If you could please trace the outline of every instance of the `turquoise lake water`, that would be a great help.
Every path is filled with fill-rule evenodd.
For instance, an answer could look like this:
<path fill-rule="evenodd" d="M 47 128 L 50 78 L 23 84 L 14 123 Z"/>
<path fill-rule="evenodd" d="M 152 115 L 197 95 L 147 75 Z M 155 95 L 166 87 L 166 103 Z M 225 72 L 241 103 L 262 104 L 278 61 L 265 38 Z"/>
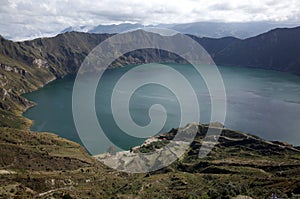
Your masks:
<path fill-rule="evenodd" d="M 300 146 L 300 76 L 279 72 L 249 68 L 237 67 L 221 66 L 218 67 L 223 79 L 226 91 L 227 99 L 227 111 L 226 115 L 225 126 L 232 129 L 242 131 L 256 135 L 268 140 L 277 140 L 284 141 Z M 26 111 L 23 116 L 35 121 L 30 130 L 53 132 L 65 138 L 81 143 L 74 124 L 72 113 L 72 92 L 75 77 L 68 76 L 63 79 L 57 80 L 34 92 L 23 95 L 28 99 L 37 103 L 38 105 Z M 150 121 L 148 113 L 150 107 L 154 104 L 160 104 L 165 107 L 167 114 L 167 120 L 163 128 L 160 132 L 165 132 L 174 127 L 178 127 L 180 120 L 180 112 L 178 100 L 174 94 L 164 87 L 149 84 L 139 88 L 132 96 L 130 102 L 130 113 L 133 120 L 139 125 L 147 125 Z M 112 90 L 117 80 L 125 73 L 136 66 L 123 67 L 125 68 L 107 70 L 104 74 L 98 87 L 95 99 L 96 103 L 95 106 L 99 122 L 108 137 L 120 148 L 127 149 L 143 142 L 143 138 L 134 138 L 121 132 L 120 128 L 117 126 L 111 113 L 111 98 Z M 209 122 L 211 114 L 210 107 L 210 98 L 206 87 L 202 79 L 191 65 L 167 64 L 184 75 L 190 82 L 200 102 L 200 120 L 203 124 Z M 150 73 L 141 70 L 136 74 L 136 78 L 142 78 L 150 75 L 162 78 L 167 78 L 157 70 Z M 107 143 L 102 143 L 98 140 L 93 147 L 92 154 L 105 152 L 107 148 Z"/>

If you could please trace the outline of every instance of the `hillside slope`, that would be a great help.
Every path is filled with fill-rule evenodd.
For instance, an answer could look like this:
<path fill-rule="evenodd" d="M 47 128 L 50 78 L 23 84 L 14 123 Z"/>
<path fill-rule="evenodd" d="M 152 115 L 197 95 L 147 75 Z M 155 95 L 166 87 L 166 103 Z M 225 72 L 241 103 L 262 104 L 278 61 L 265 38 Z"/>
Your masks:
<path fill-rule="evenodd" d="M 67 193 L 71 195 L 75 198 L 100 198 L 104 196 L 109 197 L 114 195 L 115 189 L 125 185 L 126 179 L 107 168 L 86 153 L 83 147 L 78 144 L 59 137 L 53 134 L 40 132 L 36 133 L 8 128 L 0 128 L 0 152 L 1 156 L 0 161 L 0 198 L 48 198 L 51 196 L 55 198 L 61 198 Z"/>
<path fill-rule="evenodd" d="M 265 141 L 257 137 L 240 132 L 224 129 L 216 146 L 205 158 L 198 158 L 198 152 L 207 129 L 207 125 L 193 123 L 184 128 L 188 131 L 189 128 L 198 128 L 196 138 L 184 156 L 166 168 L 146 174 L 129 174 L 116 171 L 108 168 L 98 161 L 87 154 L 81 146 L 49 133 L 39 133 L 1 128 L 0 146 L 0 197 L 6 198 L 10 196 L 22 198 L 26 196 L 32 198 L 60 198 L 64 195 L 69 195 L 73 198 L 154 198 L 158 197 L 175 198 L 233 198 L 243 194 L 255 198 L 270 198 L 272 193 L 276 193 L 278 197 L 287 198 L 297 198 L 300 193 L 300 150 L 286 143 Z M 169 132 L 157 136 L 157 141 L 135 149 L 134 153 L 145 153 L 159 148 L 168 142 L 176 134 L 178 129 L 174 129 Z"/>

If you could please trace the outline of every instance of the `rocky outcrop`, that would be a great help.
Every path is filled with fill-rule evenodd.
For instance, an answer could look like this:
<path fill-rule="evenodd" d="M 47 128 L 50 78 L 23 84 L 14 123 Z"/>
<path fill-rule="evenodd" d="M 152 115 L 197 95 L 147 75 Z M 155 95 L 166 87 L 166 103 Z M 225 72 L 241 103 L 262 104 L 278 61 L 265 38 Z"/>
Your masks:
<path fill-rule="evenodd" d="M 9 72 L 13 72 L 24 76 L 25 75 L 29 72 L 23 69 L 19 69 L 18 67 L 14 67 L 3 64 L 0 63 L 0 68 L 4 70 Z M 1 75 L 0 78 L 4 77 L 6 76 Z"/>
<path fill-rule="evenodd" d="M 39 68 L 45 67 L 43 68 L 48 68 L 49 66 L 47 62 L 47 61 L 40 59 L 34 59 L 33 61 L 33 65 L 35 65 Z"/>
<path fill-rule="evenodd" d="M 171 147 L 163 148 L 166 146 L 172 144 L 174 148 L 173 153 L 184 154 L 180 150 L 184 150 L 184 144 L 190 135 L 191 129 L 197 129 L 197 132 L 193 141 L 189 144 L 190 148 L 185 157 L 181 159 L 179 166 L 176 168 L 183 171 L 194 172 L 198 171 L 193 167 L 197 164 L 190 164 L 191 158 L 195 158 L 193 161 L 197 162 L 205 160 L 207 158 L 198 158 L 201 146 L 206 142 L 215 141 L 216 146 L 207 157 L 216 159 L 215 164 L 209 163 L 206 167 L 214 165 L 215 166 L 221 165 L 236 166 L 247 166 L 255 168 L 269 168 L 284 167 L 284 165 L 290 165 L 290 167 L 300 167 L 300 158 L 297 162 L 291 161 L 283 163 L 280 157 L 284 157 L 286 153 L 294 153 L 300 155 L 300 150 L 289 144 L 276 141 L 269 142 L 252 135 L 227 129 L 218 123 L 213 123 L 210 125 L 206 125 L 195 123 L 191 123 L 185 127 L 171 130 L 170 132 L 151 137 L 144 142 L 141 146 L 133 147 L 131 151 L 119 152 L 115 154 L 103 154 L 96 157 L 101 161 L 109 165 L 112 163 L 111 167 L 118 169 L 128 167 L 133 164 L 137 167 L 142 167 L 136 165 L 142 164 L 139 160 L 135 161 L 135 157 L 140 158 L 139 153 L 151 153 L 158 150 L 170 150 Z M 168 160 L 167 156 L 159 157 L 168 154 L 166 153 L 159 152 L 155 158 L 160 163 L 153 162 L 153 158 L 151 155 L 142 157 L 144 158 L 148 157 L 147 164 L 152 163 L 154 167 L 160 164 L 163 159 Z M 212 129 L 221 129 L 221 135 L 207 135 L 208 128 Z M 229 153 L 231 157 L 234 157 L 235 162 L 232 162 L 229 157 L 228 162 L 223 156 L 222 161 L 217 161 L 218 157 L 223 155 L 228 156 Z M 252 162 L 250 158 L 257 158 L 263 160 L 260 162 Z M 179 138 L 174 139 L 179 130 L 181 134 L 180 141 Z M 186 167 L 186 165 L 192 166 L 190 168 Z M 205 170 L 205 165 L 202 169 L 200 170 Z M 246 156 L 243 158 L 240 156 Z"/>

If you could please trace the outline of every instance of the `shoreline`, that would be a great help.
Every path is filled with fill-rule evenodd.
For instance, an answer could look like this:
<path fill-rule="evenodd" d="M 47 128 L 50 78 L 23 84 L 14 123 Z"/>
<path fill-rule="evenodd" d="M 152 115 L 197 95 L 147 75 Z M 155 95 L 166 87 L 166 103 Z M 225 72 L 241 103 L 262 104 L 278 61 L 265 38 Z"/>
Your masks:
<path fill-rule="evenodd" d="M 36 106 L 37 105 L 39 105 L 35 102 L 30 100 L 29 101 L 26 97 L 22 96 L 38 90 L 42 88 L 52 82 L 58 79 L 57 78 L 55 75 L 54 77 L 47 81 L 39 87 L 36 88 L 38 89 L 35 89 L 29 92 L 21 94 L 20 97 L 22 97 L 28 101 L 29 103 L 29 105 L 24 108 L 25 109 L 20 111 L 20 114 L 16 114 L 18 115 L 24 118 L 24 119 L 26 123 L 26 128 L 23 130 L 27 130 L 31 131 L 31 129 L 30 129 L 34 123 L 34 120 L 32 120 L 24 116 L 23 114 L 30 109 Z M 55 132 L 54 134 L 56 135 Z"/>

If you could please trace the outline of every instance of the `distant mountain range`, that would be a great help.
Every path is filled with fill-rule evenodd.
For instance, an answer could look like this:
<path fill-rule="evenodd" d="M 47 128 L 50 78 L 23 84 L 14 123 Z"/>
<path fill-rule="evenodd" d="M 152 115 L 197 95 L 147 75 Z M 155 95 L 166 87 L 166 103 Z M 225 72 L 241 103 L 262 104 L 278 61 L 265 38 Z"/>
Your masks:
<path fill-rule="evenodd" d="M 62 33 L 76 31 L 80 32 L 97 33 L 120 33 L 125 31 L 147 27 L 169 28 L 185 34 L 191 34 L 200 37 L 222 38 L 223 37 L 234 37 L 238 38 L 243 39 L 255 36 L 271 30 L 277 28 L 289 28 L 297 26 L 297 24 L 276 23 L 264 22 L 235 23 L 208 22 L 194 22 L 196 23 L 176 24 L 165 24 L 153 25 L 145 26 L 141 24 L 136 24 L 126 23 L 109 25 L 87 26 L 79 26 L 69 27 L 60 32 Z"/>

